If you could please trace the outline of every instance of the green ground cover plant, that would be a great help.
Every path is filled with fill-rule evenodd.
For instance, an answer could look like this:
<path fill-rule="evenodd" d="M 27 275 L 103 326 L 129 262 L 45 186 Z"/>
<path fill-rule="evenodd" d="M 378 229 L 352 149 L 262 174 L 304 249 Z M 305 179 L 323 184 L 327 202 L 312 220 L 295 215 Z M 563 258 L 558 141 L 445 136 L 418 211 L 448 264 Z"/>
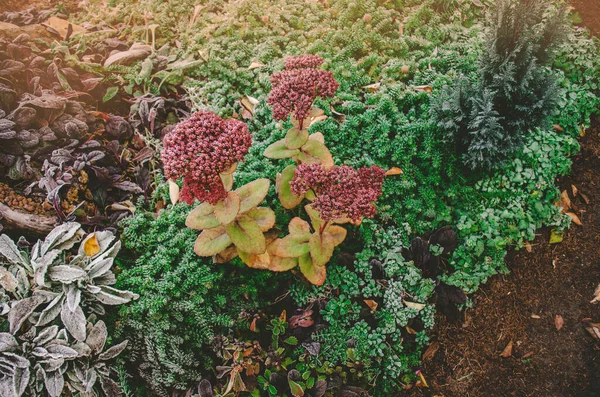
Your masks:
<path fill-rule="evenodd" d="M 347 235 L 327 258 L 325 279 L 310 283 L 291 272 L 277 273 L 248 267 L 248 257 L 231 255 L 215 264 L 212 257 L 233 244 L 243 252 L 254 249 L 225 230 L 246 212 L 217 210 L 218 203 L 172 203 L 167 189 L 182 174 L 157 177 L 158 188 L 149 201 L 140 201 L 134 216 L 125 221 L 122 239 L 128 253 L 119 257 L 118 286 L 141 296 L 119 310 L 117 335 L 130 340 L 127 369 L 136 376 L 133 382 L 143 395 L 143 386 L 159 395 L 177 394 L 278 396 L 321 395 L 387 395 L 419 380 L 415 373 L 438 307 L 450 318 L 469 302 L 463 294 L 475 292 L 489 277 L 504 271 L 506 250 L 523 247 L 541 226 L 554 227 L 557 237 L 571 222 L 554 204 L 560 197 L 554 179 L 569 172 L 571 159 L 579 150 L 577 139 L 598 109 L 598 42 L 565 25 L 560 4 L 539 0 L 527 2 L 528 20 L 522 21 L 516 3 L 427 0 L 332 2 L 277 1 L 207 2 L 195 8 L 192 2 L 124 2 L 115 0 L 109 10 L 99 13 L 109 23 L 130 18 L 129 37 L 146 40 L 149 25 L 156 24 L 157 42 L 182 58 L 193 56 L 195 63 L 180 75 L 194 110 L 243 121 L 252 140 L 243 156 L 227 163 L 211 176 L 221 178 L 227 198 L 257 180 L 269 182 L 252 207 L 270 209 L 275 221 L 260 232 L 284 239 L 291 225 L 311 221 L 302 205 L 276 185 L 278 172 L 290 182 L 302 166 L 294 157 L 313 135 L 322 137 L 329 154 L 314 163 L 337 169 L 378 167 L 389 171 L 376 204 L 377 216 L 344 225 Z M 312 113 L 290 116 L 274 106 L 271 76 L 286 70 L 286 56 L 306 54 L 322 56 L 321 70 L 330 72 L 339 85 L 333 94 L 311 99 Z M 201 233 L 224 227 L 222 247 L 198 257 L 193 249 L 200 233 L 185 227 L 190 212 L 219 220 Z M 523 27 L 516 48 L 502 40 L 515 24 Z M 463 87 L 472 99 L 448 112 L 448 107 Z M 440 238 L 440 230 L 453 230 L 453 237 Z M 545 33 L 565 33 L 556 42 Z M 295 187 L 298 196 L 309 192 Z"/>

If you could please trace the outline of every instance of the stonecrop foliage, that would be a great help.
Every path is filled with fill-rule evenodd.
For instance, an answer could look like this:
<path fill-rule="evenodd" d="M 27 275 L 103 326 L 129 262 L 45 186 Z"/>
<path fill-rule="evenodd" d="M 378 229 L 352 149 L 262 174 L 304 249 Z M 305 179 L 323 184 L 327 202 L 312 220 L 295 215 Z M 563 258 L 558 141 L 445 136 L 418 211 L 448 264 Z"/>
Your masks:
<path fill-rule="evenodd" d="M 562 6 L 550 10 L 546 0 L 499 0 L 488 12 L 484 29 L 484 38 L 475 81 L 471 81 L 468 76 L 461 76 L 453 85 L 443 90 L 435 99 L 432 105 L 432 114 L 442 132 L 455 147 L 467 167 L 476 170 L 489 170 L 501 166 L 509 157 L 522 147 L 528 133 L 537 128 L 547 128 L 551 117 L 556 113 L 560 95 L 557 75 L 547 67 L 552 61 L 558 47 L 564 42 L 569 30 L 566 17 L 566 8 Z"/>

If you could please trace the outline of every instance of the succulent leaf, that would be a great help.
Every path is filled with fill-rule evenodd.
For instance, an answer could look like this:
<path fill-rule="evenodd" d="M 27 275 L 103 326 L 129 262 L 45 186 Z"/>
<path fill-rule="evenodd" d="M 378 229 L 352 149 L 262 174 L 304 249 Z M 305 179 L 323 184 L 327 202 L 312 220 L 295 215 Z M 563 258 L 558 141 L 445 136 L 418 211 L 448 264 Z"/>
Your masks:
<path fill-rule="evenodd" d="M 332 257 L 335 245 L 333 236 L 327 232 L 320 233 L 316 232 L 311 235 L 309 242 L 310 252 L 311 256 L 314 266 L 324 266 Z"/>
<path fill-rule="evenodd" d="M 269 208 L 261 207 L 248 211 L 247 215 L 253 219 L 259 226 L 262 232 L 266 232 L 273 228 L 275 224 L 276 218 L 274 211 Z"/>
<path fill-rule="evenodd" d="M 286 138 L 273 143 L 267 147 L 264 153 L 265 157 L 273 159 L 282 159 L 294 157 L 300 153 L 300 150 L 296 149 L 288 149 L 286 142 Z"/>
<path fill-rule="evenodd" d="M 309 134 L 308 130 L 304 129 L 300 130 L 296 127 L 292 127 L 287 133 L 285 138 L 285 142 L 288 149 L 299 149 L 307 142 L 309 138 Z"/>
<path fill-rule="evenodd" d="M 326 276 L 326 266 L 314 266 L 309 252 L 306 254 L 301 256 L 298 260 L 300 269 L 302 273 L 310 283 L 317 286 L 321 286 L 325 282 Z"/>
<path fill-rule="evenodd" d="M 239 213 L 243 214 L 251 210 L 259 205 L 264 200 L 268 193 L 270 186 L 270 181 L 264 177 L 253 181 L 239 188 L 235 191 L 240 197 L 240 209 Z"/>
<path fill-rule="evenodd" d="M 297 156 L 300 162 L 306 164 L 320 163 L 326 168 L 331 168 L 334 164 L 332 156 L 330 152 L 324 144 L 316 140 L 311 140 L 309 139 L 302 147 L 300 151 Z"/>
<path fill-rule="evenodd" d="M 280 175 L 278 175 L 276 190 L 277 190 L 280 201 L 282 205 L 285 209 L 291 209 L 297 206 L 303 199 L 305 195 L 297 196 L 291 192 L 290 187 L 290 183 L 294 176 L 294 172 L 297 166 L 294 165 L 289 165 L 284 169 Z"/>
<path fill-rule="evenodd" d="M 326 232 L 327 232 L 332 235 L 332 236 L 334 240 L 334 246 L 337 246 L 341 244 L 345 239 L 347 235 L 347 230 L 344 228 L 340 226 L 335 225 L 331 225 L 326 228 Z"/>
<path fill-rule="evenodd" d="M 290 222 L 289 226 L 288 226 L 290 234 L 297 235 L 304 235 L 309 234 L 311 233 L 310 226 L 306 221 L 298 217 L 294 217 Z"/>
<path fill-rule="evenodd" d="M 258 223 L 250 217 L 246 215 L 240 216 L 232 223 L 225 228 L 228 235 L 235 246 L 242 251 L 253 254 L 263 254 L 266 250 L 266 242 L 265 237 Z"/>
<path fill-rule="evenodd" d="M 226 249 L 233 242 L 226 232 L 225 227 L 221 226 L 217 228 L 205 230 L 199 235 L 194 246 L 195 253 L 200 256 L 212 256 L 217 254 Z"/>
<path fill-rule="evenodd" d="M 291 234 L 285 237 L 278 242 L 275 253 L 278 256 L 285 258 L 296 258 L 309 253 L 310 249 L 309 244 L 310 234 L 306 233 L 307 234 L 297 234 L 293 235 Z"/>
<path fill-rule="evenodd" d="M 206 202 L 201 204 L 195 208 L 191 211 L 186 219 L 186 226 L 191 229 L 196 230 L 205 230 L 215 228 L 221 224 L 217 218 L 214 212 L 214 206 Z"/>
<path fill-rule="evenodd" d="M 237 216 L 240 210 L 240 196 L 235 192 L 228 192 L 228 196 L 223 200 L 217 203 L 214 207 L 214 213 L 216 217 L 222 225 L 227 225 L 231 223 Z"/>

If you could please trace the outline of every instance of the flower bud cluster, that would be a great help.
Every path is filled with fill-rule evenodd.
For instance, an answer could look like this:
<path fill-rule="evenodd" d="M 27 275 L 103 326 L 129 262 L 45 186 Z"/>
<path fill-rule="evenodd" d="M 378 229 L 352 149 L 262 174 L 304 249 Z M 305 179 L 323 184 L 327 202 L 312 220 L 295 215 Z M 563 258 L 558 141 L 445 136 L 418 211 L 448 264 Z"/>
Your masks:
<path fill-rule="evenodd" d="M 268 104 L 273 107 L 273 117 L 277 120 L 286 120 L 291 112 L 297 120 L 302 120 L 307 117 L 314 101 L 318 96 L 325 97 L 333 97 L 339 86 L 332 73 L 328 71 L 317 69 L 324 60 L 319 56 L 307 54 L 296 57 L 288 57 L 285 62 L 285 70 L 274 74 L 271 78 L 272 90 L 267 99 Z"/>
<path fill-rule="evenodd" d="M 326 169 L 319 163 L 313 164 L 302 164 L 297 167 L 290 185 L 292 193 L 300 196 L 311 190 L 315 193 L 316 197 L 312 205 L 320 214 L 321 218 L 325 221 L 346 217 L 354 221 L 358 221 L 364 217 L 371 218 L 375 216 L 377 212 L 374 203 L 382 193 L 382 187 L 386 172 L 378 166 L 364 167 L 356 170 L 348 166 L 342 166 Z"/>
<path fill-rule="evenodd" d="M 161 155 L 164 166 L 165 176 L 170 179 L 177 179 L 183 176 L 184 184 L 181 194 L 181 199 L 191 204 L 195 198 L 214 204 L 228 196 L 219 174 L 231 168 L 233 164 L 243 160 L 253 141 L 245 123 L 234 119 L 224 120 L 212 112 L 200 111 L 195 113 L 187 120 L 180 123 L 164 137 L 163 144 L 164 148 Z"/>

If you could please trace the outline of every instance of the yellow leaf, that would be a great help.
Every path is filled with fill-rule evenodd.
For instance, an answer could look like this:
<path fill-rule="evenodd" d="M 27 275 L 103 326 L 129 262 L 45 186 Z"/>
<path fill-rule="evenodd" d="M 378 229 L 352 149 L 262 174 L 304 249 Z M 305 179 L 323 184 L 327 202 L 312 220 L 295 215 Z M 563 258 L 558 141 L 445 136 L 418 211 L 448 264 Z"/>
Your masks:
<path fill-rule="evenodd" d="M 95 255 L 100 251 L 100 247 L 97 240 L 95 233 L 92 233 L 86 240 L 84 244 L 84 251 L 86 255 L 91 257 Z"/>
<path fill-rule="evenodd" d="M 392 167 L 386 172 L 386 176 L 400 175 L 404 173 L 403 172 L 400 168 L 396 167 Z"/>

